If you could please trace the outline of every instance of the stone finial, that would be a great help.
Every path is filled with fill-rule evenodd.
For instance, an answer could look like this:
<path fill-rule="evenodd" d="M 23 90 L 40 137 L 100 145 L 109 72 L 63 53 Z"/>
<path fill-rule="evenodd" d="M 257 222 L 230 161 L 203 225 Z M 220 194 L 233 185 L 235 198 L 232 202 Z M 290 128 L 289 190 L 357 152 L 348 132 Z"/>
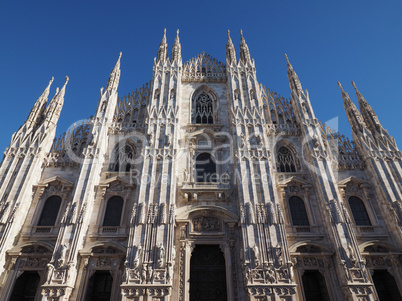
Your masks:
<path fill-rule="evenodd" d="M 236 55 L 233 43 L 232 42 L 230 35 L 230 31 L 228 29 L 227 31 L 228 35 L 226 49 L 226 55 L 227 61 L 229 64 L 233 62 L 234 63 L 236 64 Z"/>
<path fill-rule="evenodd" d="M 244 62 L 242 63 L 251 62 L 251 58 L 248 46 L 247 45 L 243 36 L 243 33 L 241 29 L 240 32 L 241 37 L 240 50 L 240 61 Z"/>
<path fill-rule="evenodd" d="M 159 46 L 157 57 L 156 61 L 158 62 L 162 62 L 166 61 L 167 57 L 167 45 L 166 32 L 166 28 L 164 28 L 164 34 L 161 42 Z"/>

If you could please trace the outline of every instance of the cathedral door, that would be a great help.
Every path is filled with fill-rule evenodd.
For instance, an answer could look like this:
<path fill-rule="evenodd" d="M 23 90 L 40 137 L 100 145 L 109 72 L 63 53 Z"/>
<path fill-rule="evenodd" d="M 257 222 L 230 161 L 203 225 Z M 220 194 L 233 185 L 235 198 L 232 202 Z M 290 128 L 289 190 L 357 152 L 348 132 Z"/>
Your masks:
<path fill-rule="evenodd" d="M 113 279 L 109 271 L 97 271 L 90 277 L 88 285 L 87 294 L 85 301 L 110 301 L 111 295 L 112 285 Z"/>
<path fill-rule="evenodd" d="M 375 270 L 373 276 L 372 276 L 375 287 L 380 301 L 402 301 L 402 298 L 394 278 L 387 270 Z"/>
<path fill-rule="evenodd" d="M 302 276 L 303 288 L 305 296 L 305 301 L 330 301 L 329 297 L 324 276 L 320 272 L 316 270 L 306 270 Z"/>
<path fill-rule="evenodd" d="M 223 254 L 218 245 L 196 245 L 192 254 L 190 262 L 190 301 L 227 301 L 226 282 L 226 277 L 225 260 Z"/>
<path fill-rule="evenodd" d="M 40 278 L 39 274 L 36 272 L 30 272 L 26 271 L 16 280 L 11 298 L 8 300 L 13 301 L 34 301 L 36 293 L 38 289 Z"/>

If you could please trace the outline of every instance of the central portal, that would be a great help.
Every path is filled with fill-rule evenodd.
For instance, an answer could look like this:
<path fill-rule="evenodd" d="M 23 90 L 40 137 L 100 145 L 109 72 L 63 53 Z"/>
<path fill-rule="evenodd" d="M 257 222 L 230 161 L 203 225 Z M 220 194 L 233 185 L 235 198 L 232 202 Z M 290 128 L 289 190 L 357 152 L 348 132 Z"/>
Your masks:
<path fill-rule="evenodd" d="M 227 301 L 226 282 L 226 277 L 225 260 L 223 254 L 218 245 L 196 245 L 192 254 L 190 262 L 190 301 Z"/>

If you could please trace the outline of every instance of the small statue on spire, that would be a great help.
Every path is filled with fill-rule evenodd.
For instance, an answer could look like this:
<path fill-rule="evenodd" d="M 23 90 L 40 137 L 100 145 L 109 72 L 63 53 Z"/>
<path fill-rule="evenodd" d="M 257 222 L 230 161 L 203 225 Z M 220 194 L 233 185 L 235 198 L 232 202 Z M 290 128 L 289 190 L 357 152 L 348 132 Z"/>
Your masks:
<path fill-rule="evenodd" d="M 166 27 L 164 30 L 164 35 L 161 42 L 159 46 L 157 57 L 157 62 L 162 62 L 166 61 L 167 57 L 167 50 Z"/>
<path fill-rule="evenodd" d="M 171 62 L 172 62 L 176 61 L 181 62 L 181 45 L 179 39 L 179 29 L 177 29 L 177 33 L 176 36 L 175 41 L 172 47 L 172 55 Z"/>
<path fill-rule="evenodd" d="M 250 62 L 251 60 L 251 58 L 248 46 L 247 45 L 243 36 L 242 30 L 240 30 L 241 39 L 240 48 L 240 61 L 242 61 L 244 63 Z"/>
<path fill-rule="evenodd" d="M 229 64 L 233 62 L 235 65 L 236 63 L 236 56 L 235 49 L 230 36 L 230 32 L 228 29 L 227 34 L 228 32 L 228 36 L 226 48 L 226 57 L 227 61 Z"/>

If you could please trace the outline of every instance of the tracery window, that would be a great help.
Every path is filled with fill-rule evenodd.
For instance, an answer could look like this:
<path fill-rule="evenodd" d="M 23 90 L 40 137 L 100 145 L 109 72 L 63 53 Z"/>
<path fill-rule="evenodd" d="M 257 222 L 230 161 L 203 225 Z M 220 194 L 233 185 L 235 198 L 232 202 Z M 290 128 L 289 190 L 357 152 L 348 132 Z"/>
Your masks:
<path fill-rule="evenodd" d="M 50 196 L 46 201 L 41 214 L 38 224 L 38 226 L 54 226 L 57 218 L 61 203 L 62 200 L 60 196 Z"/>
<path fill-rule="evenodd" d="M 349 199 L 349 205 L 352 212 L 353 218 L 354 216 L 355 224 L 358 226 L 371 226 L 371 223 L 365 206 L 363 202 L 360 198 L 353 196 L 352 195 Z"/>
<path fill-rule="evenodd" d="M 131 145 L 126 143 L 123 147 L 119 145 L 120 146 L 117 146 L 114 152 L 115 153 L 114 162 L 112 162 L 111 166 L 111 170 L 116 171 L 122 171 L 129 172 L 132 166 L 132 164 L 134 157 L 134 153 L 135 155 L 134 149 Z"/>
<path fill-rule="evenodd" d="M 278 149 L 277 158 L 277 168 L 278 172 L 296 172 L 296 168 L 295 159 L 293 155 L 290 150 L 286 147 L 283 146 Z"/>
<path fill-rule="evenodd" d="M 103 222 L 103 226 L 120 226 L 122 212 L 124 201 L 120 196 L 113 196 L 108 200 L 106 208 Z"/>
<path fill-rule="evenodd" d="M 289 198 L 289 208 L 291 216 L 293 226 L 309 226 L 309 222 L 306 210 L 305 205 L 302 199 L 296 196 L 293 196 Z"/>
<path fill-rule="evenodd" d="M 211 98 L 208 94 L 204 93 L 201 93 L 201 94 L 197 96 L 195 108 L 196 108 L 195 113 L 195 123 L 200 124 L 213 124 L 214 122 L 213 113 L 213 102 Z"/>
<path fill-rule="evenodd" d="M 197 182 L 217 182 L 216 165 L 210 153 L 203 153 L 199 155 L 198 155 L 196 159 L 196 169 L 197 179 L 196 177 Z"/>

